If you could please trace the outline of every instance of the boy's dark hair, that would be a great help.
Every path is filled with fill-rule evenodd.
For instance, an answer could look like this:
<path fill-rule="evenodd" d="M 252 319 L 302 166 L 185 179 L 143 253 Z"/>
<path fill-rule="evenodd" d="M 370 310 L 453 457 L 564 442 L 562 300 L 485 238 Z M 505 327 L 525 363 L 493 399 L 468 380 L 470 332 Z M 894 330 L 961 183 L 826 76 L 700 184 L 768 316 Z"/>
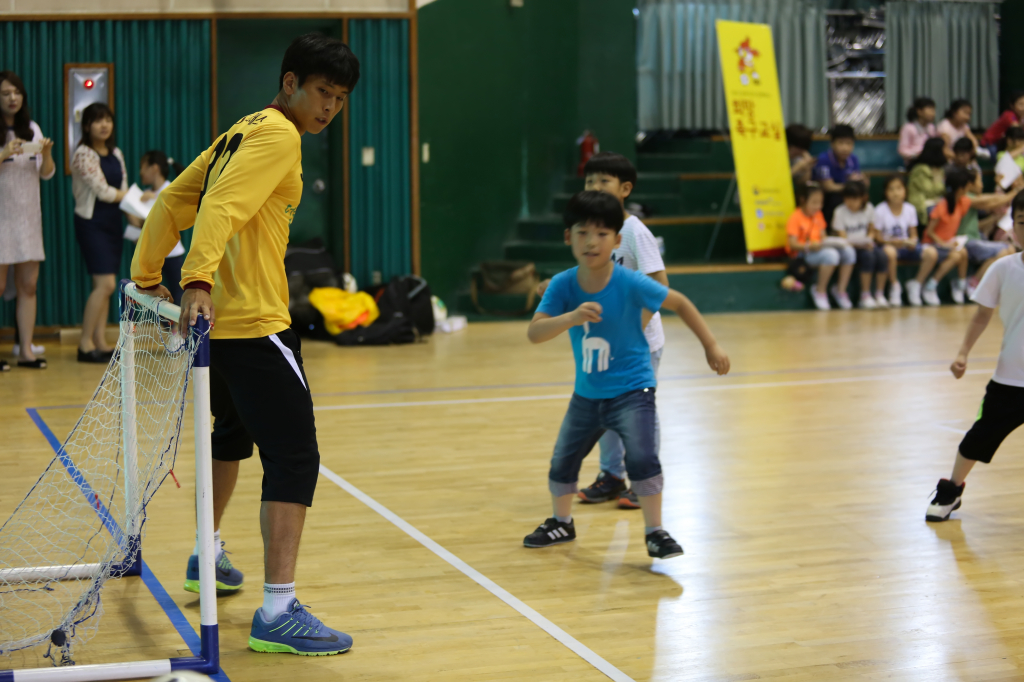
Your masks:
<path fill-rule="evenodd" d="M 975 153 L 975 149 L 973 141 L 966 137 L 960 137 L 953 145 L 952 149 L 955 154 L 964 153 L 969 153 L 973 156 Z"/>
<path fill-rule="evenodd" d="M 286 73 L 291 72 L 296 75 L 300 87 L 310 76 L 321 75 L 334 85 L 346 87 L 351 92 L 355 88 L 360 76 L 360 65 L 358 60 L 346 44 L 336 38 L 313 32 L 300 36 L 293 41 L 286 50 L 282 62 L 279 81 L 279 89 L 283 88 L 283 80 Z"/>
<path fill-rule="evenodd" d="M 12 71 L 0 71 L 0 83 L 7 81 L 17 89 L 22 96 L 22 105 L 20 109 L 14 116 L 14 122 L 12 128 L 19 139 L 30 142 L 33 138 L 33 132 L 30 125 L 31 117 L 29 106 L 29 99 L 23 83 L 19 76 Z M 0 115 L 0 144 L 5 144 L 8 128 L 4 119 Z"/>
<path fill-rule="evenodd" d="M 788 146 L 796 147 L 805 151 L 809 151 L 813 141 L 813 131 L 807 127 L 801 124 L 792 124 L 786 127 L 785 132 Z"/>
<path fill-rule="evenodd" d="M 92 146 L 91 133 L 91 125 L 97 121 L 108 118 L 114 123 L 116 122 L 112 110 L 105 104 L 100 102 L 96 102 L 89 105 L 82 111 L 81 124 L 81 139 L 78 145 Z M 114 124 L 110 137 L 105 142 L 106 148 L 111 151 L 116 147 L 116 124 Z"/>
<path fill-rule="evenodd" d="M 948 214 L 952 215 L 956 207 L 956 201 L 955 196 L 956 192 L 967 187 L 973 181 L 970 175 L 965 169 L 954 169 L 947 173 L 945 177 L 945 196 Z"/>
<path fill-rule="evenodd" d="M 816 192 L 824 194 L 822 187 L 816 183 L 802 183 L 795 186 L 795 198 L 798 205 L 802 205 L 805 204 L 809 197 Z"/>
<path fill-rule="evenodd" d="M 568 229 L 580 224 L 596 224 L 612 229 L 617 233 L 621 230 L 624 220 L 624 216 L 622 207 L 617 199 L 611 195 L 604 192 L 590 190 L 579 192 L 570 199 L 563 214 L 563 222 Z"/>
<path fill-rule="evenodd" d="M 154 164 L 158 166 L 161 174 L 165 180 L 170 180 L 170 170 L 173 169 L 177 175 L 185 170 L 184 166 L 173 159 L 167 156 L 167 154 L 160 150 L 151 150 L 144 153 L 141 160 L 142 163 L 148 166 Z"/>
<path fill-rule="evenodd" d="M 1015 215 L 1016 217 L 1017 212 L 1024 211 L 1024 192 L 1019 192 L 1014 198 L 1011 204 L 1011 217 L 1016 221 Z"/>
<path fill-rule="evenodd" d="M 637 183 L 637 171 L 633 164 L 623 155 L 611 152 L 601 152 L 592 156 L 584 166 L 584 176 L 600 173 L 616 177 L 621 182 L 630 182 L 635 188 Z"/>
<path fill-rule="evenodd" d="M 1024 128 L 1017 126 L 1012 126 L 1006 129 L 1006 140 L 1020 140 L 1024 139 Z"/>
<path fill-rule="evenodd" d="M 934 100 L 928 97 L 916 97 L 911 106 L 906 113 L 907 122 L 916 122 L 918 119 L 918 110 L 929 107 L 934 108 L 936 105 Z"/>
<path fill-rule="evenodd" d="M 972 107 L 970 101 L 966 99 L 961 98 L 953 101 L 950 104 L 943 117 L 950 120 L 956 112 L 965 107 Z"/>
<path fill-rule="evenodd" d="M 846 182 L 843 187 L 842 194 L 843 198 L 862 198 L 868 195 L 868 189 L 864 182 L 854 180 Z"/>
<path fill-rule="evenodd" d="M 855 141 L 856 137 L 853 128 L 849 125 L 845 124 L 841 124 L 833 127 L 830 131 L 830 138 L 833 142 L 840 139 L 849 139 Z"/>

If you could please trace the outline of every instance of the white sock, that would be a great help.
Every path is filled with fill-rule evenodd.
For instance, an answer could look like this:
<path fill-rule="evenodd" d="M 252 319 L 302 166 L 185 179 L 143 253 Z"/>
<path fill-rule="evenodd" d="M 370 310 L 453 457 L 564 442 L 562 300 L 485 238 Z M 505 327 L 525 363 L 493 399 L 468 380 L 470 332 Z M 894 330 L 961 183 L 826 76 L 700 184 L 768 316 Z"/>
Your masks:
<path fill-rule="evenodd" d="M 219 558 L 222 551 L 221 546 L 221 537 L 220 530 L 216 530 L 214 533 L 214 542 L 216 554 L 215 560 Z M 199 543 L 199 537 L 197 531 L 195 544 L 193 552 L 194 555 L 198 555 L 200 550 Z"/>
<path fill-rule="evenodd" d="M 658 531 L 663 530 L 663 526 L 659 525 L 655 526 L 645 526 L 645 535 L 650 535 L 650 534 Z"/>
<path fill-rule="evenodd" d="M 278 616 L 287 611 L 290 604 L 295 598 L 295 582 L 284 584 L 272 584 L 264 583 L 264 599 L 262 608 L 264 620 L 268 622 L 275 620 Z"/>
<path fill-rule="evenodd" d="M 572 516 L 564 516 L 566 517 L 556 515 L 555 517 L 559 522 L 567 524 L 571 522 L 572 520 Z"/>

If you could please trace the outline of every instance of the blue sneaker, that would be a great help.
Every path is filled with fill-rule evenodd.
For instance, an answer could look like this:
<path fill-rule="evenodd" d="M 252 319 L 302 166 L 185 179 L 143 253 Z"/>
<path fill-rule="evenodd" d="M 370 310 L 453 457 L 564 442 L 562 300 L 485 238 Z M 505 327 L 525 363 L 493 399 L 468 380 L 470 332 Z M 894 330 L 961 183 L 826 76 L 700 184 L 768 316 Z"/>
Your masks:
<path fill-rule="evenodd" d="M 228 557 L 228 553 L 223 551 L 224 541 L 221 542 L 222 551 L 215 565 L 216 587 L 218 594 L 232 593 L 238 590 L 243 586 L 244 576 L 240 571 L 234 568 Z M 189 557 L 184 586 L 184 590 L 196 593 L 200 592 L 199 556 L 194 554 Z"/>
<path fill-rule="evenodd" d="M 293 599 L 289 606 L 289 610 L 270 622 L 264 620 L 262 608 L 257 609 L 254 615 L 248 644 L 253 651 L 268 653 L 290 653 L 303 656 L 325 656 L 343 653 L 352 647 L 352 639 L 349 635 L 325 626 L 321 621 L 307 611 L 307 607 L 299 603 L 297 599 Z"/>

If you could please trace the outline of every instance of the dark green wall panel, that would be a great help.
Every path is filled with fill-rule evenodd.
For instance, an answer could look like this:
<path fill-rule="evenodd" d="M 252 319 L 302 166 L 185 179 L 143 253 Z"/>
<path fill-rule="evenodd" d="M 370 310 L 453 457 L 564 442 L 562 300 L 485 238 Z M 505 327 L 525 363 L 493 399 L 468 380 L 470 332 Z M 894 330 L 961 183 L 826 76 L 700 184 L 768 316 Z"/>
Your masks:
<path fill-rule="evenodd" d="M 371 284 L 377 272 L 384 282 L 396 275 L 408 274 L 411 270 L 410 140 L 408 20 L 377 20 L 350 20 L 349 25 L 349 45 L 361 62 L 361 79 L 350 99 L 350 161 L 351 271 L 361 285 Z M 375 163 L 371 166 L 363 166 L 362 151 L 365 146 L 374 148 Z"/>
<path fill-rule="evenodd" d="M 0 22 L 0 68 L 16 71 L 24 80 L 33 116 L 45 134 L 56 141 L 54 157 L 59 170 L 53 179 L 43 183 L 41 193 L 46 260 L 41 269 L 37 320 L 40 325 L 79 325 L 90 284 L 73 230 L 73 201 L 70 176 L 64 175 L 63 72 L 64 63 L 113 62 L 115 66 L 115 105 L 117 141 L 124 154 L 130 182 L 138 181 L 138 163 L 142 153 L 150 149 L 161 149 L 186 165 L 210 144 L 210 25 L 208 21 L 147 21 Z M 0 306 L 0 326 L 13 326 L 14 302 Z M 126 276 L 133 248 L 126 242 L 121 276 Z"/>

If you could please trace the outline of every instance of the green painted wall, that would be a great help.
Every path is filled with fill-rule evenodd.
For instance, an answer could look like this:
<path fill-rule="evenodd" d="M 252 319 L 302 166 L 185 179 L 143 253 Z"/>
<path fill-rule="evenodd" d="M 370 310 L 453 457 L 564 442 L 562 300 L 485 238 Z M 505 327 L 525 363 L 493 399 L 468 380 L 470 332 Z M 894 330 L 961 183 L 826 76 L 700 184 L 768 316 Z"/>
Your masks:
<path fill-rule="evenodd" d="M 593 130 L 605 149 L 633 156 L 636 112 L 635 25 L 632 0 L 527 0 L 523 8 L 511 8 L 507 0 L 439 0 L 419 10 L 419 77 L 421 142 L 430 144 L 430 163 L 421 164 L 421 253 L 423 272 L 438 295 L 454 301 L 454 292 L 468 285 L 468 272 L 480 260 L 500 257 L 502 242 L 513 233 L 517 218 L 550 211 L 552 194 L 558 191 L 566 175 L 573 172 L 579 159 L 575 140 L 585 127 Z"/>

